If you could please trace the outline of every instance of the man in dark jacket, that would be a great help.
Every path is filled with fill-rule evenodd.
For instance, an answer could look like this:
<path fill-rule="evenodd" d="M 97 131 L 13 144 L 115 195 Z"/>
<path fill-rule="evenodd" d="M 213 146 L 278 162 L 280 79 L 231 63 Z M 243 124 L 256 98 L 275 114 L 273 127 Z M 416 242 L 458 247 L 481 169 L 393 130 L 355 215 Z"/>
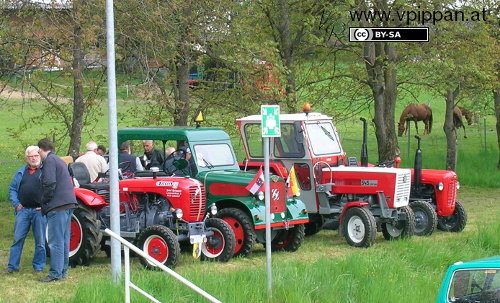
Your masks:
<path fill-rule="evenodd" d="M 127 140 L 121 144 L 120 148 L 120 152 L 118 156 L 119 166 L 120 170 L 121 168 L 122 173 L 135 173 L 136 171 L 140 171 L 144 170 L 144 169 L 138 157 L 131 155 L 131 149 L 130 144 Z"/>
<path fill-rule="evenodd" d="M 42 190 L 41 201 L 42 213 L 47 217 L 47 224 L 48 244 L 50 251 L 50 266 L 49 275 L 38 281 L 43 282 L 50 282 L 59 280 L 66 277 L 69 260 L 70 223 L 73 211 L 78 205 L 76 200 L 70 175 L 66 164 L 53 152 L 54 148 L 52 142 L 47 139 L 43 139 L 38 142 L 39 153 L 43 160 L 42 167 Z"/>
<path fill-rule="evenodd" d="M 156 149 L 154 149 L 154 144 L 153 140 L 143 140 L 144 154 L 141 158 L 141 159 L 144 163 L 143 162 L 144 169 L 148 170 L 152 167 L 156 167 L 161 168 L 163 164 L 164 160 L 163 153 Z"/>

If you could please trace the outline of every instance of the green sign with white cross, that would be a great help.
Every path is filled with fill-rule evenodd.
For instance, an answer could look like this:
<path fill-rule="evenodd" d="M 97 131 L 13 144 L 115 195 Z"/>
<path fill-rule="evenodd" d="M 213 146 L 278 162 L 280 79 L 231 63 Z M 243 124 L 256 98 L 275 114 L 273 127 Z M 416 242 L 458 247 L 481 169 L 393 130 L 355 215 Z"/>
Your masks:
<path fill-rule="evenodd" d="M 262 119 L 261 121 L 262 137 L 281 137 L 280 120 L 280 109 L 279 105 L 261 105 L 261 111 Z"/>

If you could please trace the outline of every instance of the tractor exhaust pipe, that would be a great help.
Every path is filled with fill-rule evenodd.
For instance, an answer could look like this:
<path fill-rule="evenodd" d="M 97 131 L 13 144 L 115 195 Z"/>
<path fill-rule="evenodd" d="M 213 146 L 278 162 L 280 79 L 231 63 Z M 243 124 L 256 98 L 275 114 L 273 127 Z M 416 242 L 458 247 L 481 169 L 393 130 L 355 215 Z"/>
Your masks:
<path fill-rule="evenodd" d="M 420 186 L 421 182 L 422 159 L 422 153 L 420 143 L 421 139 L 419 136 L 415 136 L 418 142 L 417 148 L 415 156 L 414 169 L 414 185 L 417 190 Z"/>
<path fill-rule="evenodd" d="M 368 161 L 367 142 L 367 123 L 365 118 L 360 118 L 360 119 L 363 123 L 363 137 L 361 153 L 361 166 L 363 167 L 367 167 L 368 165 Z"/>

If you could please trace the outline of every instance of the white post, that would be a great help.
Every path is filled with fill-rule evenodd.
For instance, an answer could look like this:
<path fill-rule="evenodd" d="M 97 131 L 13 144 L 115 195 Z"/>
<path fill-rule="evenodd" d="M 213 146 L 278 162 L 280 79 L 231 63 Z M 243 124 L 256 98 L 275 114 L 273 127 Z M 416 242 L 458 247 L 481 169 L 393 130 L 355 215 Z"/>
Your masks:
<path fill-rule="evenodd" d="M 125 276 L 125 303 L 130 303 L 130 266 L 129 261 L 130 263 L 129 256 L 129 249 L 126 245 L 124 248 L 124 256 Z"/>
<path fill-rule="evenodd" d="M 271 248 L 271 228 L 270 195 L 270 170 L 269 166 L 270 142 L 270 138 L 265 136 L 264 141 L 264 172 L 265 194 L 265 208 L 266 228 L 265 232 L 266 244 L 266 266 L 267 272 L 268 292 L 268 296 L 270 300 L 272 297 L 272 271 Z"/>
<path fill-rule="evenodd" d="M 106 0 L 106 23 L 107 57 L 108 108 L 109 112 L 108 116 L 109 132 L 109 164 L 110 186 L 110 205 L 111 229 L 115 234 L 120 234 L 119 194 L 118 183 L 118 158 L 117 133 L 116 89 L 115 64 L 114 16 L 113 9 L 113 0 Z M 111 240 L 111 257 L 112 277 L 115 284 L 119 283 L 121 276 L 121 249 L 120 242 L 113 238 Z"/>

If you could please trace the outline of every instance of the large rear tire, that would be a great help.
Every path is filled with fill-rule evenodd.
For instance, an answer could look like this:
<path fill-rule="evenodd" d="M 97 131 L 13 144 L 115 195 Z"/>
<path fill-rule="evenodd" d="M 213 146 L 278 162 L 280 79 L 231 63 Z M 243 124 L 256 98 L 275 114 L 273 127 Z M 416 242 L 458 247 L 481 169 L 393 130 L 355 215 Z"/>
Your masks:
<path fill-rule="evenodd" d="M 376 224 L 375 219 L 371 213 L 365 208 L 361 207 L 350 207 L 346 212 L 342 220 L 341 227 L 342 234 L 348 243 L 350 245 L 356 247 L 370 247 L 375 242 L 376 230 Z"/>
<path fill-rule="evenodd" d="M 414 235 L 415 231 L 415 218 L 414 214 L 412 210 L 409 206 L 400 207 L 400 211 L 406 215 L 404 220 L 400 220 L 394 223 L 385 222 L 381 224 L 381 227 L 383 235 L 386 240 L 395 240 L 403 238 L 408 238 Z"/>
<path fill-rule="evenodd" d="M 79 203 L 79 207 L 75 209 L 72 216 L 70 226 L 71 232 L 69 250 L 69 262 L 71 266 L 84 265 L 89 265 L 91 259 L 93 259 L 99 250 L 102 237 L 102 234 L 100 230 L 101 224 L 97 217 L 96 211 L 85 207 Z"/>
<path fill-rule="evenodd" d="M 202 244 L 201 248 L 202 252 L 201 259 L 204 260 L 211 260 L 223 262 L 227 262 L 233 256 L 235 243 L 234 234 L 230 226 L 224 221 L 220 219 L 216 218 L 210 218 L 205 221 L 206 228 L 212 231 L 213 235 L 207 237 L 207 242 Z"/>
<path fill-rule="evenodd" d="M 437 225 L 437 215 L 435 210 L 430 203 L 423 201 L 415 201 L 410 203 L 410 206 L 414 214 L 415 218 L 415 235 L 420 236 L 426 236 L 431 235 L 434 231 Z"/>
<path fill-rule="evenodd" d="M 438 228 L 443 231 L 452 232 L 458 232 L 462 231 L 465 227 L 467 222 L 467 215 L 466 211 L 461 202 L 457 201 L 456 202 L 454 213 L 450 216 L 445 217 L 439 216 L 438 219 Z"/>
<path fill-rule="evenodd" d="M 144 251 L 147 254 L 166 266 L 172 268 L 176 266 L 180 258 L 180 248 L 179 243 L 174 233 L 166 227 L 161 225 L 152 225 L 144 229 L 139 235 L 137 239 L 138 247 Z M 157 269 L 157 267 L 141 256 L 140 261 L 143 266 L 148 269 Z"/>
<path fill-rule="evenodd" d="M 235 243 L 234 256 L 247 256 L 250 252 L 254 246 L 256 237 L 252 220 L 246 213 L 239 209 L 235 208 L 225 208 L 217 212 L 216 217 L 221 219 L 228 223 L 234 233 Z"/>
<path fill-rule="evenodd" d="M 272 251 L 282 251 L 293 252 L 297 251 L 300 247 L 304 239 L 305 235 L 305 228 L 304 224 L 298 224 L 300 225 L 295 225 L 291 228 L 287 230 L 283 230 L 279 231 L 275 238 L 272 241 L 271 247 Z"/>

